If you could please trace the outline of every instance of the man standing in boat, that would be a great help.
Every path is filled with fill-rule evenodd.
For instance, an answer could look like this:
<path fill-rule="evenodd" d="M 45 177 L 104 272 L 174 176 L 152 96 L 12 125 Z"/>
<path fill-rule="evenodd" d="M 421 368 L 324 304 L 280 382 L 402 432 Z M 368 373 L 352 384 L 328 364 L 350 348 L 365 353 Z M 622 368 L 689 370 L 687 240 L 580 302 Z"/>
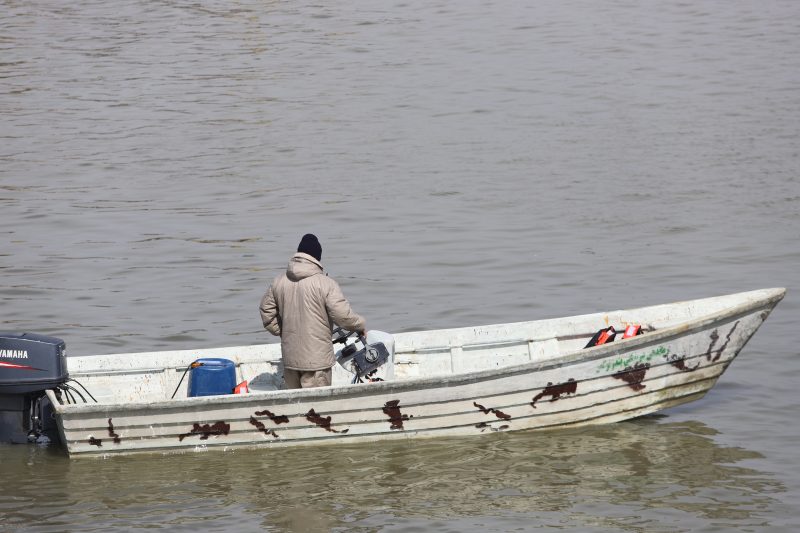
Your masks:
<path fill-rule="evenodd" d="M 260 313 L 264 327 L 272 334 L 280 337 L 286 389 L 327 386 L 331 384 L 332 367 L 335 363 L 333 346 L 331 341 L 332 323 L 348 330 L 366 334 L 364 318 L 354 312 L 337 282 L 324 273 L 321 261 L 322 249 L 316 235 L 306 234 L 302 238 L 296 253 L 290 260 L 286 272 L 275 279 L 262 299 L 260 305 Z"/>

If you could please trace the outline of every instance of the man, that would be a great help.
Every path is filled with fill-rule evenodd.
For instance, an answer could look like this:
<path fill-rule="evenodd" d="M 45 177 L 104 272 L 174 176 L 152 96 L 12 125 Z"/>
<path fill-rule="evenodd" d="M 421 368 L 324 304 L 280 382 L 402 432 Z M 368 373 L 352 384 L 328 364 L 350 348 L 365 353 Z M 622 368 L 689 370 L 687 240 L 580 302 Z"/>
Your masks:
<path fill-rule="evenodd" d="M 348 330 L 366 334 L 364 318 L 352 311 L 337 282 L 325 274 L 321 263 L 322 249 L 317 237 L 312 234 L 305 234 L 302 238 L 296 253 L 290 260 L 286 272 L 275 279 L 262 299 L 260 305 L 260 313 L 264 327 L 271 333 L 280 337 L 286 389 L 327 386 L 331 384 L 332 367 L 335 363 L 333 346 L 331 341 L 332 323 Z"/>

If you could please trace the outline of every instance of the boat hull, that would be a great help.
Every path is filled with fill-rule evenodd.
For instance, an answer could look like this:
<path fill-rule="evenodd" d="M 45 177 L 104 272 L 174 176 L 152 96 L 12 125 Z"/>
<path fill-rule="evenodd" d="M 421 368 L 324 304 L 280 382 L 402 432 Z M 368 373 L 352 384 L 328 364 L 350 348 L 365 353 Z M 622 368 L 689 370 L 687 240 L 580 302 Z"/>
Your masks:
<path fill-rule="evenodd" d="M 646 334 L 597 347 L 571 350 L 554 357 L 535 358 L 536 349 L 529 350 L 530 361 L 471 372 L 302 390 L 279 390 L 247 394 L 156 401 L 63 405 L 48 391 L 56 409 L 61 437 L 70 456 L 148 452 L 170 452 L 213 448 L 266 447 L 365 442 L 396 439 L 478 435 L 521 430 L 545 430 L 615 422 L 651 413 L 701 398 L 715 383 L 782 297 L 784 292 L 773 289 L 725 310 L 656 329 Z M 403 344 L 408 353 L 422 354 L 421 337 L 398 338 L 397 372 L 402 368 Z M 449 354 L 463 355 L 466 344 L 450 343 Z M 523 338 L 519 342 L 533 347 L 533 339 Z"/>

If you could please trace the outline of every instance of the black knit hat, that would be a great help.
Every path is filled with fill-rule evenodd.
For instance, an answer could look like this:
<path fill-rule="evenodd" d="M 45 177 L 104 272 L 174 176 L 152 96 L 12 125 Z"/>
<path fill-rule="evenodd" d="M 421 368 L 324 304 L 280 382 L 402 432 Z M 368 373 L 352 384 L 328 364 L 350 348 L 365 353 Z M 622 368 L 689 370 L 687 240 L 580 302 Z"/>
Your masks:
<path fill-rule="evenodd" d="M 300 253 L 305 253 L 313 257 L 319 261 L 321 261 L 322 249 L 320 244 L 316 236 L 312 234 L 305 234 L 302 238 L 297 250 Z"/>

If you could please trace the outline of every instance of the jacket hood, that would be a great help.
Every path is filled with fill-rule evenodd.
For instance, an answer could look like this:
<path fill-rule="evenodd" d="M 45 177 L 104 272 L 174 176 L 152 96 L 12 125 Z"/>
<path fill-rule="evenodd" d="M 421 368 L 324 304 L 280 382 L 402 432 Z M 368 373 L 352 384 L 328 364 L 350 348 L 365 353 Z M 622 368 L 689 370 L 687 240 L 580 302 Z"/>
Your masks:
<path fill-rule="evenodd" d="M 286 272 L 287 278 L 292 281 L 298 281 L 317 274 L 323 273 L 323 268 L 321 263 L 313 257 L 305 253 L 296 253 L 290 260 Z"/>

